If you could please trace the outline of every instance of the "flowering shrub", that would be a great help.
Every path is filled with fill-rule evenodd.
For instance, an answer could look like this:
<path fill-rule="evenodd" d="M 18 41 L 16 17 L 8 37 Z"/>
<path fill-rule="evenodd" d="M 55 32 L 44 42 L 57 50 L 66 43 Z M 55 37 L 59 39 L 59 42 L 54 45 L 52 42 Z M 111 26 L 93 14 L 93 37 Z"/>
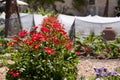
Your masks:
<path fill-rule="evenodd" d="M 73 44 L 73 43 L 69 38 L 69 37 L 65 31 L 63 26 L 58 21 L 56 16 L 50 16 L 47 18 L 45 18 L 41 26 L 40 31 L 38 31 L 38 26 L 35 26 L 29 33 L 25 30 L 24 30 L 17 35 L 19 36 L 14 37 L 12 42 L 9 43 L 9 45 L 14 53 L 12 56 L 13 57 L 13 61 L 16 63 L 9 66 L 9 71 L 8 71 L 6 76 L 7 80 L 15 80 L 19 79 L 26 80 L 65 80 L 63 79 L 71 80 L 75 80 L 76 78 L 77 70 L 76 66 L 78 62 L 77 56 L 74 51 Z"/>
<path fill-rule="evenodd" d="M 120 78 L 120 74 L 119 73 L 115 71 L 111 72 L 107 71 L 107 68 L 97 68 L 99 69 L 94 68 L 94 69 L 96 73 L 96 78 L 102 78 L 104 80 L 119 80 Z"/>

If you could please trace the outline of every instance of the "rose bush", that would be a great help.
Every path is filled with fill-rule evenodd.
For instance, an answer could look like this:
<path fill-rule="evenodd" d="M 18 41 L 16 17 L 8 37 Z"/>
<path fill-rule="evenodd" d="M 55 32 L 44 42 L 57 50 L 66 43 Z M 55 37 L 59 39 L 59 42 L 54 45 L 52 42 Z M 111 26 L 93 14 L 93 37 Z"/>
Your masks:
<path fill-rule="evenodd" d="M 17 35 L 19 36 L 14 37 L 12 41 L 9 44 L 10 48 L 11 47 L 12 54 L 12 58 L 15 63 L 15 64 L 10 65 L 6 77 L 7 80 L 19 80 L 17 79 L 26 80 L 66 80 L 64 79 L 71 80 L 76 80 L 77 70 L 76 66 L 78 62 L 77 54 L 75 54 L 74 50 L 73 43 L 69 38 L 69 37 L 65 31 L 63 25 L 61 25 L 57 19 L 57 16 L 50 16 L 44 19 L 39 31 L 38 26 L 36 26 L 29 32 L 28 32 L 25 30 L 24 30 Z"/>

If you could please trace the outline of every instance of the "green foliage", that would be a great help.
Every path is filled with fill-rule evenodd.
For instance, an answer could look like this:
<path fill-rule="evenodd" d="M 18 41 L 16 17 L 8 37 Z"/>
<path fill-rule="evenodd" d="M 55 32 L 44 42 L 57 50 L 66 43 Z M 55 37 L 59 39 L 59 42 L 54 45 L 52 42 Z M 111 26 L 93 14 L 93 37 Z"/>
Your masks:
<path fill-rule="evenodd" d="M 87 5 L 88 3 L 88 1 L 86 0 L 73 0 L 72 4 L 74 5 L 72 6 L 76 8 L 74 9 L 80 10 L 81 8 L 82 7 Z"/>
<path fill-rule="evenodd" d="M 111 76 L 104 80 L 120 80 L 120 76 L 111 75 Z"/>
<path fill-rule="evenodd" d="M 36 31 L 37 27 L 35 26 L 29 35 L 28 32 L 24 31 L 20 32 L 17 37 L 14 38 L 14 41 L 9 43 L 10 46 L 13 47 L 12 49 L 14 53 L 12 56 L 12 60 L 16 63 L 9 66 L 9 70 L 7 73 L 6 77 L 7 79 L 5 80 L 19 80 L 17 79 L 26 80 L 76 80 L 77 70 L 78 57 L 77 56 L 75 53 L 73 46 L 73 42 L 71 42 L 68 36 L 64 30 L 64 29 L 58 21 L 56 16 L 49 16 L 48 18 L 44 19 L 41 30 L 38 32 Z"/>
<path fill-rule="evenodd" d="M 93 32 L 93 34 L 89 35 L 91 36 L 85 37 L 81 40 L 79 38 L 76 42 L 76 51 L 80 51 L 81 53 L 81 55 L 86 56 L 88 55 L 93 56 L 97 58 L 103 59 L 104 58 L 119 58 L 120 56 L 120 38 L 116 38 L 116 40 L 112 41 L 106 41 L 105 38 L 104 40 L 102 36 L 95 36 Z"/>
<path fill-rule="evenodd" d="M 42 8 L 39 8 L 38 10 L 34 12 L 34 14 L 39 14 L 44 15 L 42 16 L 48 15 L 48 16 L 53 14 L 55 13 L 51 11 L 51 12 L 46 11 Z M 27 9 L 29 10 L 25 11 L 25 13 L 32 14 L 33 14 L 33 12 L 31 9 Z"/>
<path fill-rule="evenodd" d="M 11 57 L 9 53 L 7 53 L 8 49 L 8 40 L 4 38 L 0 38 L 0 67 L 3 66 L 9 65 L 8 64 L 7 60 L 11 59 Z"/>
<path fill-rule="evenodd" d="M 3 38 L 0 38 L 0 54 L 5 54 L 8 46 L 8 44 L 7 46 L 8 40 Z"/>
<path fill-rule="evenodd" d="M 4 29 L 0 31 L 0 38 L 3 38 L 5 35 L 5 29 Z"/>
<path fill-rule="evenodd" d="M 45 10 L 51 7 L 49 6 L 53 6 L 52 7 L 56 12 L 56 5 L 55 7 L 54 2 L 57 1 L 64 2 L 64 0 L 24 0 L 25 1 L 29 4 L 29 6 L 33 11 L 37 11 L 38 12 L 40 8 L 43 8 Z"/>
<path fill-rule="evenodd" d="M 111 49 L 111 54 L 112 58 L 120 58 L 120 38 L 116 38 L 116 40 L 112 42 L 109 43 L 110 51 Z"/>
<path fill-rule="evenodd" d="M 8 60 L 12 59 L 11 58 L 11 54 L 7 53 L 3 54 L 0 54 L 0 67 L 3 66 L 8 66 L 9 65 Z"/>
<path fill-rule="evenodd" d="M 116 71 L 120 73 L 120 67 L 118 67 L 117 66 Z"/>

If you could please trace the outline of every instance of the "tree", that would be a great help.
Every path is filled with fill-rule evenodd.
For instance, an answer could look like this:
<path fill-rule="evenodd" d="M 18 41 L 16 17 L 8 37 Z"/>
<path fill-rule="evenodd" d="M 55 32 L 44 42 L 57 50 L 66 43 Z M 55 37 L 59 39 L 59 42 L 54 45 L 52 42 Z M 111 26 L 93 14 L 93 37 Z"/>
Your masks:
<path fill-rule="evenodd" d="M 108 12 L 109 4 L 109 0 L 106 0 L 106 3 L 104 11 L 104 15 L 102 16 L 107 17 L 108 17 Z"/>
<path fill-rule="evenodd" d="M 120 0 L 118 0 L 117 4 L 118 2 L 118 6 L 120 6 Z"/>
<path fill-rule="evenodd" d="M 29 7 L 35 11 L 37 11 L 41 8 L 43 8 L 45 10 L 51 6 L 52 6 L 52 7 L 57 13 L 56 5 L 54 4 L 55 2 L 56 1 L 64 2 L 64 0 L 24 0 L 25 1 L 29 4 Z"/>
<path fill-rule="evenodd" d="M 88 0 L 73 0 L 73 2 L 72 3 L 74 8 L 80 12 L 83 11 L 81 12 L 85 14 L 87 10 Z"/>
<path fill-rule="evenodd" d="M 19 11 L 18 13 L 18 8 L 16 0 L 4 0 L 6 1 L 5 10 L 6 15 L 5 16 L 5 37 L 6 37 L 10 36 L 8 37 L 13 36 L 17 34 L 22 30 L 20 20 Z"/>

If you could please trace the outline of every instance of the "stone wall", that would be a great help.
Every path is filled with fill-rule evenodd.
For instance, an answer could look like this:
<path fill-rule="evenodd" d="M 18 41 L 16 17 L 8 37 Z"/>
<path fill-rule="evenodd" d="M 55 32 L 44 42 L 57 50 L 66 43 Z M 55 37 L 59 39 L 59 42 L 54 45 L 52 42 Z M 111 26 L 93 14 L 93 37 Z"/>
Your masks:
<path fill-rule="evenodd" d="M 74 0 L 63 0 L 66 2 L 64 3 L 57 2 L 55 3 L 57 7 L 57 8 L 60 13 L 65 13 L 75 15 L 81 16 L 84 15 L 85 16 L 90 14 L 91 13 L 90 10 L 92 11 L 93 9 L 93 14 L 91 15 L 98 15 L 103 16 L 105 6 L 106 2 L 106 0 L 95 0 L 95 4 L 93 5 L 89 5 L 89 3 L 86 7 L 82 7 L 84 8 L 80 10 L 82 11 L 77 11 L 74 7 L 73 9 L 72 2 Z M 114 9 L 117 5 L 117 0 L 109 0 L 109 16 L 114 16 Z"/>
<path fill-rule="evenodd" d="M 96 10 L 96 14 L 102 16 L 103 15 L 106 2 L 106 0 L 96 0 L 95 2 Z M 108 12 L 109 16 L 114 16 L 114 12 L 115 8 L 117 5 L 117 0 L 109 0 L 109 7 Z"/>

